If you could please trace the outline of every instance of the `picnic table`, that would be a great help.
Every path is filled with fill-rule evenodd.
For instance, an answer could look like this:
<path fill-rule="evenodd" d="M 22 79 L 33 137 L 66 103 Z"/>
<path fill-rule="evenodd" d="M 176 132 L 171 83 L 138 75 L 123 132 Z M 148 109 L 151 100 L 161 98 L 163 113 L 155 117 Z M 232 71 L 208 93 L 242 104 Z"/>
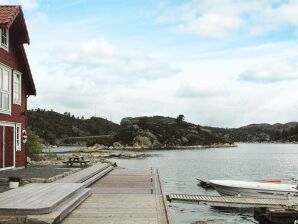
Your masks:
<path fill-rule="evenodd" d="M 89 160 L 85 160 L 83 156 L 72 156 L 70 157 L 69 157 L 68 161 L 64 161 L 62 162 L 66 164 L 66 165 L 71 167 L 72 166 L 75 164 L 79 164 L 81 166 L 87 166 L 87 163 L 91 162 Z"/>

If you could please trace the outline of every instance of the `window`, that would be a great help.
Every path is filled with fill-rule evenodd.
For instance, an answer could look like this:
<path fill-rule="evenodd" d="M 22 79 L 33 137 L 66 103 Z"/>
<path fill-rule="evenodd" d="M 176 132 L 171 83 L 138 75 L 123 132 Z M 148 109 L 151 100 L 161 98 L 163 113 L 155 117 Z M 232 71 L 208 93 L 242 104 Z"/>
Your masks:
<path fill-rule="evenodd" d="M 11 90 L 10 86 L 11 80 L 11 69 L 7 68 L 3 66 L 0 66 L 0 113 L 3 113 L 10 114 L 11 108 Z"/>
<path fill-rule="evenodd" d="M 7 50 L 8 50 L 8 37 L 9 39 L 8 34 L 8 29 L 4 28 L 1 28 L 1 47 Z"/>
<path fill-rule="evenodd" d="M 20 151 L 21 149 L 21 125 L 17 124 L 16 127 L 15 131 L 16 130 L 15 136 L 16 136 L 15 140 L 16 138 L 16 151 Z"/>
<path fill-rule="evenodd" d="M 13 103 L 16 104 L 21 105 L 21 74 L 15 71 L 14 70 L 13 81 Z"/>

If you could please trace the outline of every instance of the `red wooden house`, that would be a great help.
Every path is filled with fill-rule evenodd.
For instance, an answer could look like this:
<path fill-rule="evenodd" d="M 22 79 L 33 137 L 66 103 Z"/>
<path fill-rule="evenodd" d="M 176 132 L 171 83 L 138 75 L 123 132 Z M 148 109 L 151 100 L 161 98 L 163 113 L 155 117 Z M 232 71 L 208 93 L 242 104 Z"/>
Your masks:
<path fill-rule="evenodd" d="M 26 113 L 27 109 L 27 99 L 29 95 L 36 95 L 36 90 L 28 62 L 23 44 L 29 44 L 29 38 L 21 6 L 0 6 L 0 170 L 26 166 L 27 148 L 22 138 L 25 133 L 27 125 Z"/>

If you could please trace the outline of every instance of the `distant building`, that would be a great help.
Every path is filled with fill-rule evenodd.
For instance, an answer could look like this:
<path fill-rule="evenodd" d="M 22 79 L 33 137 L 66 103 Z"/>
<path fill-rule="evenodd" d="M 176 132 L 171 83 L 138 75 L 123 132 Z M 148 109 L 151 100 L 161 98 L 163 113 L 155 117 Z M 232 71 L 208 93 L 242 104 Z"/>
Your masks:
<path fill-rule="evenodd" d="M 27 123 L 26 113 L 27 109 L 27 99 L 29 95 L 36 95 L 36 90 L 28 62 L 23 44 L 29 44 L 29 37 L 24 17 L 21 6 L 2 6 L 0 8 L 0 170 L 26 166 L 27 154 L 27 147 L 25 143 Z"/>

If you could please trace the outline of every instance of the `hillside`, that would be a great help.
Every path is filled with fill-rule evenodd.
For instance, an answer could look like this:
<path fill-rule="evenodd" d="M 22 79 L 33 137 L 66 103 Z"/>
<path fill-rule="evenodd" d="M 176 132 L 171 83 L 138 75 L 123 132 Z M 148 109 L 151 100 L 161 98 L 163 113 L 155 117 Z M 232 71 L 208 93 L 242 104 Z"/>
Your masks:
<path fill-rule="evenodd" d="M 160 116 L 152 116 L 154 117 L 149 117 L 123 118 L 120 125 L 120 133 L 116 137 L 122 144 L 129 145 L 144 147 L 150 147 L 154 148 L 163 147 L 185 146 L 200 145 L 205 145 L 218 144 L 233 143 L 224 137 L 215 135 L 212 131 L 206 128 L 202 128 L 201 126 L 186 122 L 177 118 L 164 117 Z"/>
<path fill-rule="evenodd" d="M 225 129 L 221 128 L 210 128 L 216 135 L 227 138 L 235 142 L 298 142 L 298 122 L 291 122 L 283 124 L 278 123 L 274 124 L 269 124 L 265 123 L 259 124 L 252 124 L 238 128 Z"/>
<path fill-rule="evenodd" d="M 114 123 L 103 118 L 93 117 L 89 119 L 77 118 L 69 113 L 62 114 L 52 111 L 38 109 L 28 111 L 28 127 L 32 130 L 49 144 L 83 144 L 92 145 L 96 143 L 108 146 L 115 145 L 120 145 L 150 148 L 179 146 L 196 145 L 208 145 L 217 143 L 219 144 L 232 142 L 221 136 L 217 136 L 207 129 L 194 124 L 183 121 L 184 116 L 180 119 L 160 116 L 149 117 L 123 118 L 120 125 Z"/>
<path fill-rule="evenodd" d="M 52 111 L 38 109 L 28 111 L 28 122 L 29 128 L 42 138 L 49 144 L 83 144 L 92 145 L 96 143 L 108 146 L 117 145 L 151 148 L 181 146 L 205 145 L 231 143 L 236 142 L 298 142 L 298 122 L 292 122 L 284 124 L 277 123 L 272 125 L 264 123 L 260 124 L 252 124 L 238 128 L 232 128 L 228 129 L 212 127 L 205 127 L 184 121 L 184 116 L 176 118 L 158 116 L 148 117 L 123 118 L 120 125 L 99 117 L 92 117 L 89 119 L 77 118 L 69 113 L 62 114 Z"/>
<path fill-rule="evenodd" d="M 29 128 L 42 138 L 48 143 L 52 144 L 63 143 L 64 138 L 75 137 L 93 136 L 104 135 L 116 135 L 119 131 L 119 125 L 105 119 L 96 117 L 91 117 L 90 119 L 78 118 L 68 113 L 61 114 L 53 111 L 49 111 L 39 109 L 35 110 L 28 110 L 28 124 Z"/>

